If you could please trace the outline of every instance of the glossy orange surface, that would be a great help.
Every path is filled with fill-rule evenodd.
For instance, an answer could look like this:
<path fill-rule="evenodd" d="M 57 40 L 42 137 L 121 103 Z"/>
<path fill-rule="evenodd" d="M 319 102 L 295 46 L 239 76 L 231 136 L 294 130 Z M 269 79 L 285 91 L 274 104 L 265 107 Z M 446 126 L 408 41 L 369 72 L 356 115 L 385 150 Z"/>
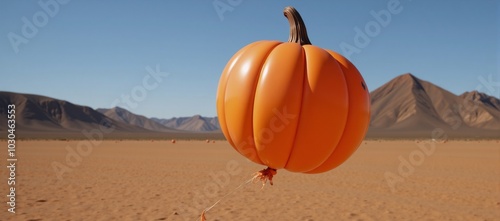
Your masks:
<path fill-rule="evenodd" d="M 243 48 L 232 57 L 226 66 L 220 79 L 217 95 L 217 110 L 222 131 L 232 146 L 240 153 L 252 161 L 276 169 L 286 169 L 293 172 L 320 173 L 335 168 L 349 158 L 364 138 L 369 122 L 369 93 L 362 77 L 354 65 L 342 56 L 334 52 L 311 45 L 301 45 L 297 43 L 272 41 L 258 41 Z"/>

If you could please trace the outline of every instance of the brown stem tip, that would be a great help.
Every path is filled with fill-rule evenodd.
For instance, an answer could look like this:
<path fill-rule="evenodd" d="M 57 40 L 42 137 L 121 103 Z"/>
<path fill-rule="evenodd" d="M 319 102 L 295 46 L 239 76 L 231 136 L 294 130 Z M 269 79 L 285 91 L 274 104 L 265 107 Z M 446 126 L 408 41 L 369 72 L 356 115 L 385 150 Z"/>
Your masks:
<path fill-rule="evenodd" d="M 299 43 L 302 45 L 312 44 L 311 43 L 308 37 L 306 27 L 300 15 L 296 9 L 293 7 L 289 6 L 284 9 L 284 16 L 288 19 L 290 26 L 290 34 L 288 42 Z"/>

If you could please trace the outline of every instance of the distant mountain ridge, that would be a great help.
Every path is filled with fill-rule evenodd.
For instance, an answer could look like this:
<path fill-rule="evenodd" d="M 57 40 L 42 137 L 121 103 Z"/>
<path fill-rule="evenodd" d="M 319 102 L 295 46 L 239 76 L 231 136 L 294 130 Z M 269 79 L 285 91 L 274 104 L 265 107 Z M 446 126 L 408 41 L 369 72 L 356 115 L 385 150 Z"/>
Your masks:
<path fill-rule="evenodd" d="M 205 117 L 198 115 L 190 117 L 183 117 L 167 119 L 152 118 L 150 119 L 154 121 L 163 125 L 167 127 L 175 128 L 180 130 L 193 131 L 202 132 L 211 131 L 215 131 L 220 130 L 220 126 L 217 117 Z"/>
<path fill-rule="evenodd" d="M 477 91 L 467 92 L 459 96 L 429 82 L 420 79 L 411 74 L 407 73 L 397 77 L 382 86 L 371 92 L 371 120 L 369 132 L 379 134 L 400 133 L 420 131 L 430 131 L 436 128 L 440 128 L 450 134 L 463 135 L 478 133 L 489 134 L 494 136 L 496 132 L 500 136 L 500 100 Z"/>
<path fill-rule="evenodd" d="M 494 97 L 488 95 L 477 91 L 474 91 L 470 92 L 466 92 L 460 95 L 461 98 L 464 99 L 468 100 L 485 104 L 487 106 L 489 106 L 498 110 L 500 109 L 500 99 L 498 99 Z"/>
<path fill-rule="evenodd" d="M 98 108 L 97 111 L 105 115 L 110 118 L 115 120 L 121 122 L 144 128 L 149 130 L 163 132 L 180 131 L 203 132 L 219 131 L 219 126 L 217 117 L 204 117 L 199 115 L 195 115 L 191 117 L 176 117 L 168 119 L 152 118 L 148 118 L 144 116 L 135 114 L 127 110 L 120 107 L 115 107 L 110 109 Z"/>
<path fill-rule="evenodd" d="M 38 95 L 14 93 L 10 92 L 0 92 L 0 123 L 6 126 L 7 118 L 7 105 L 11 104 L 15 105 L 15 119 L 17 132 L 30 131 L 42 131 L 65 132 L 71 131 L 76 132 L 84 130 L 89 130 L 101 127 L 111 127 L 118 131 L 127 131 L 146 132 L 143 128 L 119 122 L 109 118 L 87 106 L 77 105 L 67 101 L 52 98 Z"/>
<path fill-rule="evenodd" d="M 110 109 L 98 108 L 97 111 L 101 113 L 110 118 L 123 123 L 132 125 L 153 131 L 166 132 L 171 132 L 176 131 L 176 129 L 165 126 L 159 123 L 144 116 L 135 114 L 125 109 L 119 107 L 115 107 Z"/>

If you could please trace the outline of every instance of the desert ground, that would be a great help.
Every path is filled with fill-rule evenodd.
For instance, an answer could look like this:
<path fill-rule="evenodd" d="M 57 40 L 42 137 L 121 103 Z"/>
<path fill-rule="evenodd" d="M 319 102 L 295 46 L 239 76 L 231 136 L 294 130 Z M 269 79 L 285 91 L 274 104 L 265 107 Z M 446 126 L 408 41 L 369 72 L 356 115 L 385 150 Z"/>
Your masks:
<path fill-rule="evenodd" d="M 203 210 L 222 198 L 220 202 L 206 213 L 207 221 L 224 220 L 298 220 L 302 221 L 337 220 L 500 220 L 500 142 L 495 140 L 484 140 L 436 142 L 428 140 L 374 140 L 364 141 L 356 153 L 340 167 L 326 173 L 311 175 L 278 170 L 273 186 L 250 182 L 240 185 L 251 178 L 253 173 L 266 167 L 249 162 L 236 152 L 227 142 L 220 140 L 213 142 L 177 140 L 174 145 L 171 141 L 147 140 L 109 140 L 92 142 L 84 140 L 58 141 L 54 140 L 20 141 L 16 145 L 16 214 L 8 212 L 7 160 L 7 147 L 0 152 L 0 158 L 2 162 L 0 191 L 2 196 L 0 220 L 183 220 L 196 221 Z M 5 140 L 0 142 L 0 147 L 8 146 Z"/>

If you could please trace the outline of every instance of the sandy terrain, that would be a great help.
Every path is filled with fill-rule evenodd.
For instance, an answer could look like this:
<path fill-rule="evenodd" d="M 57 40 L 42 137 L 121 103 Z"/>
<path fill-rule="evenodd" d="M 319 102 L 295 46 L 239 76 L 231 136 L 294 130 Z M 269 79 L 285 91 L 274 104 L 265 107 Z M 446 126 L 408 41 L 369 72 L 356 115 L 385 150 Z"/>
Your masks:
<path fill-rule="evenodd" d="M 19 141 L 17 146 L 16 189 L 16 215 L 7 212 L 7 148 L 1 148 L 0 157 L 2 164 L 0 189 L 2 197 L 0 220 L 196 220 L 203 208 L 207 207 L 251 177 L 253 173 L 265 167 L 247 161 L 233 150 L 226 142 L 209 143 L 198 141 L 177 141 L 176 145 L 168 141 L 104 141 L 90 149 L 80 148 L 78 153 L 76 147 L 84 147 L 84 141 Z M 259 183 L 245 185 L 227 197 L 207 213 L 207 220 L 298 220 L 305 221 L 332 220 L 500 220 L 500 143 L 496 141 L 450 141 L 446 143 L 435 143 L 433 147 L 428 143 L 412 141 L 366 141 L 351 159 L 337 169 L 318 175 L 297 174 L 279 170 L 272 186 L 266 185 L 262 191 Z M 60 179 L 53 165 L 66 169 L 59 171 Z M 1 140 L 0 145 L 6 147 L 6 142 Z M 421 149 L 418 145 L 428 147 Z"/>

